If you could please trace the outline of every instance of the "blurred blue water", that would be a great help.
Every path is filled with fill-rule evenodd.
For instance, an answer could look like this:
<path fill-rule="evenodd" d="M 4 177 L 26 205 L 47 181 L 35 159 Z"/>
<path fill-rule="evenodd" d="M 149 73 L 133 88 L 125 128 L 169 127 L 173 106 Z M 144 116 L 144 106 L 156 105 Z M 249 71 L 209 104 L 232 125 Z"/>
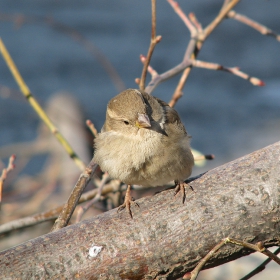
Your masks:
<path fill-rule="evenodd" d="M 115 67 L 127 87 L 136 87 L 134 79 L 141 75 L 142 66 L 139 60 L 139 54 L 146 54 L 150 39 L 150 1 L 105 0 L 99 1 L 64 1 L 27 0 L 15 1 L 2 0 L 0 33 L 2 38 L 29 87 L 41 104 L 45 104 L 54 92 L 62 89 L 72 92 L 83 105 L 86 116 L 94 121 L 100 130 L 105 117 L 106 104 L 118 91 L 105 71 L 96 59 L 77 42 L 61 31 L 41 22 L 33 22 L 17 27 L 10 21 L 3 20 L 3 15 L 50 16 L 62 23 L 79 31 L 102 51 Z M 228 19 L 219 26 L 207 40 L 199 56 L 201 60 L 220 63 L 226 66 L 239 66 L 244 72 L 262 79 L 266 82 L 266 86 L 261 88 L 255 87 L 244 80 L 230 74 L 202 69 L 193 69 L 184 91 L 184 96 L 176 106 L 189 132 L 193 137 L 192 146 L 206 153 L 215 153 L 216 161 L 208 165 L 207 169 L 272 143 L 279 139 L 280 109 L 280 43 L 270 37 L 263 36 L 250 28 L 232 20 Z M 157 45 L 152 61 L 153 66 L 160 74 L 181 62 L 189 37 L 189 32 L 167 2 L 157 0 L 157 33 L 163 36 L 162 41 Z M 25 141 L 35 138 L 38 121 L 36 114 L 19 94 L 15 93 L 8 100 L 0 96 L 0 146 L 10 143 Z M 280 33 L 280 0 L 249 0 L 241 2 L 235 10 L 244 14 Z M 194 12 L 205 27 L 216 15 L 223 1 L 178 1 L 187 13 Z M 160 85 L 153 94 L 168 102 L 178 81 L 179 76 Z M 15 89 L 17 87 L 2 58 L 0 64 L 0 84 Z"/>

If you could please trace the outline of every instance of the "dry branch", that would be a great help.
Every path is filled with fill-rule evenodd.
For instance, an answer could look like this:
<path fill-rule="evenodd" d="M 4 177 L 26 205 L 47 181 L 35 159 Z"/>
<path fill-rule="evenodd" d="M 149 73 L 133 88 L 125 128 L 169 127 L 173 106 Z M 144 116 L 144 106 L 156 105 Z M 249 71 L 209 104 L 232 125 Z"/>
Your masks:
<path fill-rule="evenodd" d="M 38 213 L 31 216 L 26 217 L 11 221 L 0 225 L 0 234 L 8 233 L 14 230 L 23 228 L 39 224 L 47 221 L 56 219 L 62 211 L 64 206 L 65 205 L 60 205 L 55 208 L 48 210 L 44 212 Z M 99 193 L 99 189 L 93 189 L 93 190 L 83 193 L 78 203 L 80 204 L 87 201 L 95 198 L 98 194 Z M 102 189 L 102 191 L 101 195 L 104 196 L 108 194 L 108 193 L 112 193 L 118 190 L 119 190 L 119 183 L 115 184 L 117 183 L 112 181 L 108 184 Z"/>
<path fill-rule="evenodd" d="M 227 72 L 240 77 L 244 79 L 249 81 L 251 83 L 256 86 L 264 86 L 265 84 L 263 81 L 255 77 L 252 77 L 245 73 L 241 71 L 240 71 L 238 67 L 225 67 L 219 64 L 215 63 L 208 62 L 197 60 L 193 60 L 192 65 L 192 66 L 197 67 L 203 68 L 211 70 L 218 70 Z"/>
<path fill-rule="evenodd" d="M 216 252 L 221 249 L 221 247 L 229 243 L 241 246 L 245 248 L 249 248 L 253 250 L 254 251 L 262 253 L 265 255 L 269 256 L 271 260 L 273 260 L 280 265 L 280 259 L 274 254 L 264 247 L 262 242 L 261 241 L 256 244 L 257 245 L 231 238 L 225 238 L 211 250 L 198 264 L 194 270 L 190 273 L 189 271 L 186 275 L 184 275 L 183 279 L 187 279 L 194 280 L 197 278 L 198 274 L 203 267 Z"/>
<path fill-rule="evenodd" d="M 188 17 L 182 10 L 177 2 L 173 0 L 167 0 L 174 10 L 185 24 L 190 31 L 191 39 L 187 47 L 181 63 L 165 72 L 161 74 L 157 73 L 153 75 L 151 80 L 145 90 L 148 93 L 152 93 L 155 88 L 161 83 L 166 80 L 183 71 L 183 73 L 170 101 L 169 104 L 172 108 L 183 95 L 183 89 L 193 66 L 199 67 L 203 67 L 207 69 L 221 70 L 225 71 L 247 80 L 257 86 L 263 86 L 264 82 L 259 79 L 242 72 L 237 67 L 227 68 L 217 64 L 196 61 L 199 52 L 202 47 L 204 42 L 213 31 L 225 18 L 237 16 L 236 13 L 231 11 L 241 0 L 237 0 L 225 1 L 219 13 L 216 17 L 207 27 L 203 29 L 200 23 L 195 16 L 194 13 L 190 13 Z M 262 34 L 271 35 L 278 39 L 278 35 L 267 28 L 243 16 L 241 20 L 239 14 L 237 19 L 249 25 L 261 32 Z M 146 65 L 147 61 L 145 61 L 145 66 Z"/>
<path fill-rule="evenodd" d="M 15 155 L 11 155 L 13 156 L 10 156 L 9 161 L 7 168 L 4 168 L 2 171 L 2 173 L 0 177 L 0 204 L 2 201 L 2 194 L 4 181 L 6 180 L 8 175 L 15 167 L 14 163 L 15 159 Z"/>
<path fill-rule="evenodd" d="M 278 41 L 280 41 L 280 35 L 263 25 L 251 19 L 246 16 L 235 12 L 236 11 L 231 10 L 227 15 L 227 17 L 232 18 L 251 27 L 259 32 L 264 35 L 273 37 Z"/>
<path fill-rule="evenodd" d="M 130 219 L 125 211 L 119 213 L 114 209 L 96 217 L 29 241 L 6 251 L 0 253 L 0 269 L 4 278 L 21 279 L 45 278 L 94 279 L 112 279 L 175 279 L 192 270 L 203 257 L 217 244 L 224 238 L 229 237 L 252 243 L 262 242 L 267 247 L 280 244 L 279 236 L 280 226 L 279 220 L 280 190 L 280 141 L 272 145 L 210 171 L 191 183 L 195 193 L 186 187 L 187 195 L 185 205 L 181 204 L 181 198 L 174 197 L 173 190 L 164 191 L 149 198 L 143 198 L 137 201 L 141 208 L 132 208 L 134 220 Z M 251 253 L 251 249 L 229 244 L 222 247 L 206 264 L 205 268 L 218 265 Z"/>
<path fill-rule="evenodd" d="M 251 278 L 255 275 L 264 270 L 270 261 L 272 261 L 272 259 L 270 258 L 268 258 L 253 270 L 249 273 L 240 279 L 241 280 L 247 280 Z M 280 247 L 278 247 L 273 253 L 274 255 L 278 255 L 280 252 Z"/>
<path fill-rule="evenodd" d="M 148 67 L 154 50 L 157 43 L 159 43 L 161 39 L 161 36 L 156 36 L 156 0 L 153 0 L 151 1 L 152 5 L 152 29 L 151 40 L 149 48 L 147 55 L 147 58 L 145 62 L 143 68 L 139 85 L 139 87 L 141 90 L 145 90 L 145 84 Z"/>
<path fill-rule="evenodd" d="M 192 65 L 192 59 L 196 58 L 198 52 L 201 48 L 203 43 L 206 39 L 212 32 L 222 21 L 227 15 L 230 10 L 237 5 L 240 0 L 233 0 L 225 4 L 215 19 L 204 29 L 202 28 L 197 20 L 193 14 L 190 15 L 190 21 L 188 18 L 180 8 L 178 4 L 173 0 L 167 0 L 176 12 L 186 25 L 190 31 L 191 35 L 191 39 L 186 49 L 182 62 L 176 66 L 163 73 L 153 77 L 147 86 L 145 91 L 150 94 L 161 83 L 166 80 L 191 67 Z M 180 97 L 182 89 L 189 74 L 190 68 L 184 75 L 183 81 L 180 81 L 181 86 L 174 91 L 176 92 L 173 94 L 178 96 L 170 102 L 173 107 L 175 103 Z"/>
<path fill-rule="evenodd" d="M 98 165 L 91 160 L 91 161 L 80 176 L 76 184 L 62 210 L 59 216 L 55 222 L 53 226 L 51 231 L 56 231 L 63 227 L 67 226 L 71 218 L 76 206 L 77 205 L 84 190 L 87 185 L 91 179 Z"/>

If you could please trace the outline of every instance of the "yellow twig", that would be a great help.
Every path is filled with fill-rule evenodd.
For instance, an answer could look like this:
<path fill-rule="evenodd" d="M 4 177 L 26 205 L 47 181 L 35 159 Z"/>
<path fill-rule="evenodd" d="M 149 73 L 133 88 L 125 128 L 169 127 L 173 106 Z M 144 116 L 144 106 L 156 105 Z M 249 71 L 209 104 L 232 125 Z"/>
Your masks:
<path fill-rule="evenodd" d="M 0 50 L 3 57 L 6 63 L 18 85 L 21 91 L 28 101 L 33 108 L 39 116 L 48 127 L 52 133 L 53 133 L 69 155 L 74 161 L 81 170 L 85 170 L 85 165 L 73 150 L 67 141 L 61 134 L 48 117 L 42 108 L 33 96 L 31 92 L 28 87 L 24 81 L 12 59 L 3 42 L 0 37 Z"/>

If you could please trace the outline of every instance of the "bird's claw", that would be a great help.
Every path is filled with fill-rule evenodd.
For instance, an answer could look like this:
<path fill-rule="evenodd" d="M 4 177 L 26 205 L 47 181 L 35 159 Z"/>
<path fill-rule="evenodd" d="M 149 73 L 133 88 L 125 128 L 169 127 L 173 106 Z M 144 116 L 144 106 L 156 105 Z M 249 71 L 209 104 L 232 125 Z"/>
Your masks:
<path fill-rule="evenodd" d="M 131 208 L 131 204 L 134 204 L 139 207 L 139 204 L 136 202 L 135 202 L 133 197 L 131 197 L 130 192 L 130 187 L 129 185 L 126 193 L 125 198 L 125 199 L 123 204 L 119 206 L 117 212 L 118 212 L 124 209 L 125 207 L 127 211 L 132 219 L 133 219 Z"/>
<path fill-rule="evenodd" d="M 182 200 L 183 204 L 184 204 L 186 196 L 185 191 L 185 185 L 186 185 L 193 191 L 194 191 L 193 187 L 190 185 L 184 182 L 175 181 L 175 185 L 176 185 L 174 192 L 174 196 L 175 196 L 180 192 L 184 193 L 183 194 L 183 196 Z"/>

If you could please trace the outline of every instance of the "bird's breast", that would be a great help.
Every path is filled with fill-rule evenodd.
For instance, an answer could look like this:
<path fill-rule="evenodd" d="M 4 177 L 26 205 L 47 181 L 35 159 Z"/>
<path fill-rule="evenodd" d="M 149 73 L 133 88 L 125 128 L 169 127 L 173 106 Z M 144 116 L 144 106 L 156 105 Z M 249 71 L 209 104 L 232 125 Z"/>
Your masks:
<path fill-rule="evenodd" d="M 188 149 L 188 143 L 184 143 L 181 139 L 177 139 L 178 143 L 182 142 L 184 145 L 180 144 L 178 148 L 174 147 L 174 143 L 169 143 L 167 137 L 156 132 L 146 129 L 140 129 L 137 133 L 128 137 L 120 133 L 113 131 L 104 132 L 99 134 L 95 141 L 95 149 L 94 161 L 99 164 L 103 171 L 107 171 L 112 178 L 120 179 L 123 183 L 150 186 L 165 184 L 172 180 L 177 179 L 179 175 L 183 178 L 189 176 L 189 170 L 183 171 L 187 166 L 187 162 L 184 163 L 185 156 L 184 155 L 185 151 L 184 144 Z"/>

